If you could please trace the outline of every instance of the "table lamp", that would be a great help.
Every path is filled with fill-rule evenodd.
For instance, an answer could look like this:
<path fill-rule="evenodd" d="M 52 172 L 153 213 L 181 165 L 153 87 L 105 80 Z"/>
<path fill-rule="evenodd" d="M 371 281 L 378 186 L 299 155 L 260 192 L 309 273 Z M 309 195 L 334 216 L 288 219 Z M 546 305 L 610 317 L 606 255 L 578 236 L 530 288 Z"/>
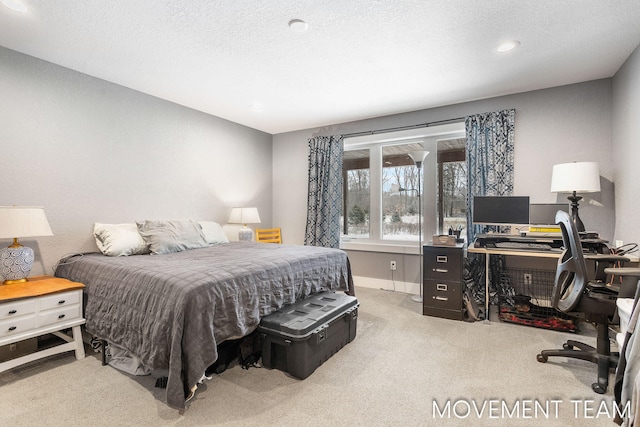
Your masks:
<path fill-rule="evenodd" d="M 583 198 L 576 193 L 588 193 L 600 191 L 600 179 L 598 163 L 594 162 L 574 162 L 554 165 L 552 173 L 551 192 L 560 193 L 572 193 L 567 198 L 571 201 L 572 213 L 572 217 L 579 232 L 585 232 L 585 227 L 578 214 L 578 202 Z"/>
<path fill-rule="evenodd" d="M 241 241 L 249 241 L 253 240 L 253 231 L 247 227 L 247 223 L 261 223 L 258 211 L 256 207 L 243 208 L 239 208 L 232 208 L 229 220 L 228 222 L 232 224 L 243 224 L 243 226 L 238 233 L 238 239 Z"/>
<path fill-rule="evenodd" d="M 20 244 L 17 238 L 45 236 L 53 236 L 52 232 L 42 207 L 8 206 L 0 206 L 0 238 L 12 238 L 13 242 L 9 247 L 0 249 L 0 273 L 4 279 L 4 285 L 9 284 L 26 282 L 34 261 L 34 251 L 30 248 Z"/>

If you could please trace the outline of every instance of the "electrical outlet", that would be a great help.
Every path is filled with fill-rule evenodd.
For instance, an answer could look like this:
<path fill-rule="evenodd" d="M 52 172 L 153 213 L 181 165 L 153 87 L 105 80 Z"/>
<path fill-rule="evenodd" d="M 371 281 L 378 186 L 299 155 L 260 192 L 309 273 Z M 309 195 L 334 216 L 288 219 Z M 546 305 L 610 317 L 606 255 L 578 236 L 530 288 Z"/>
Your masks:
<path fill-rule="evenodd" d="M 392 271 L 396 271 L 397 267 L 396 261 L 390 261 L 390 270 Z"/>
<path fill-rule="evenodd" d="M 615 247 L 618 248 L 624 245 L 623 241 L 621 240 L 616 240 L 615 243 Z"/>
<path fill-rule="evenodd" d="M 530 285 L 532 282 L 532 274 L 528 273 L 524 273 L 526 274 L 523 274 L 523 283 L 526 285 Z"/>

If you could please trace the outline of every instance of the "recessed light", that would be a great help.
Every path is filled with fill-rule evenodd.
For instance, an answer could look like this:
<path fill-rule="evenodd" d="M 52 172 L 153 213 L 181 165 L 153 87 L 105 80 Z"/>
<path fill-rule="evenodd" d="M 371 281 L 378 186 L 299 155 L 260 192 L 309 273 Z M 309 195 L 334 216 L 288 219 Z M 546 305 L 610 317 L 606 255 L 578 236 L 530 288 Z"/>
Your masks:
<path fill-rule="evenodd" d="M 8 8 L 14 11 L 21 13 L 26 13 L 28 10 L 25 4 L 23 3 L 19 0 L 3 0 L 2 3 Z"/>
<path fill-rule="evenodd" d="M 512 41 L 507 41 L 502 43 L 496 47 L 496 51 L 502 53 L 507 52 L 519 46 L 521 42 L 514 40 L 510 40 Z"/>
<path fill-rule="evenodd" d="M 292 31 L 300 33 L 304 32 L 308 29 L 308 25 L 305 21 L 298 19 L 294 19 L 290 21 L 289 22 L 289 26 Z"/>

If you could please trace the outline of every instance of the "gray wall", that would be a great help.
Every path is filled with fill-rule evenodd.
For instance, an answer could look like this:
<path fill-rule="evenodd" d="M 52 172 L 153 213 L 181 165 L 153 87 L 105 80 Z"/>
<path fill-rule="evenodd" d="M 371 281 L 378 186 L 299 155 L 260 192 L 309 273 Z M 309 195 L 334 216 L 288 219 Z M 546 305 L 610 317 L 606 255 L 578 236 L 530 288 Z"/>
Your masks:
<path fill-rule="evenodd" d="M 272 136 L 30 57 L 0 47 L 0 166 L 4 180 L 0 192 L 0 205 L 44 205 L 55 236 L 24 240 L 35 249 L 38 257 L 33 274 L 46 274 L 63 254 L 96 250 L 91 234 L 93 222 L 125 222 L 154 218 L 180 218 L 211 219 L 225 224 L 231 206 L 258 205 L 264 225 L 282 226 L 285 243 L 302 243 L 306 219 L 307 166 L 307 139 L 312 136 L 355 132 L 442 120 L 506 108 L 516 108 L 515 194 L 529 194 L 533 202 L 564 201 L 564 197 L 549 192 L 552 165 L 560 162 L 598 160 L 603 191 L 592 196 L 603 208 L 583 201 L 580 214 L 589 229 L 598 229 L 605 238 L 638 243 L 640 236 L 635 218 L 638 211 L 637 186 L 640 170 L 637 166 L 640 101 L 640 54 L 637 49 L 614 78 L 467 103 L 282 134 Z M 417 261 L 412 255 L 351 253 L 355 275 L 389 279 L 388 259 L 399 260 L 396 281 L 417 281 Z M 618 204 L 614 206 L 613 180 Z"/>
<path fill-rule="evenodd" d="M 613 102 L 612 106 L 613 116 L 613 174 L 615 183 L 616 221 L 615 239 L 630 243 L 640 243 L 640 192 L 639 188 L 640 184 L 640 45 L 616 74 L 613 79 Z"/>
<path fill-rule="evenodd" d="M 272 208 L 271 135 L 180 106 L 0 47 L 0 166 L 3 181 L 0 187 L 0 205 L 43 205 L 55 236 L 22 240 L 24 244 L 34 248 L 37 257 L 32 274 L 51 274 L 51 268 L 63 254 L 97 250 L 92 236 L 93 222 L 114 223 L 148 219 L 180 219 L 213 220 L 225 224 L 232 206 L 258 206 L 264 225 L 270 225 Z"/>
<path fill-rule="evenodd" d="M 308 138 L 318 135 L 339 134 L 423 123 L 460 117 L 471 114 L 510 108 L 516 108 L 515 161 L 515 195 L 530 195 L 532 203 L 565 202 L 566 196 L 549 192 L 553 164 L 575 161 L 598 161 L 600 168 L 602 192 L 586 196 L 580 207 L 580 215 L 588 229 L 599 231 L 604 238 L 611 239 L 614 233 L 614 215 L 613 172 L 611 150 L 611 109 L 612 97 L 611 78 L 583 83 L 466 103 L 314 129 L 274 135 L 273 142 L 274 176 L 274 198 L 273 223 L 282 227 L 288 242 L 302 243 L 304 236 L 306 212 Z M 390 279 L 389 260 L 399 261 L 395 281 L 418 282 L 418 269 L 416 256 L 370 252 L 357 253 L 350 251 L 354 275 Z M 591 198 L 603 207 L 588 203 Z"/>

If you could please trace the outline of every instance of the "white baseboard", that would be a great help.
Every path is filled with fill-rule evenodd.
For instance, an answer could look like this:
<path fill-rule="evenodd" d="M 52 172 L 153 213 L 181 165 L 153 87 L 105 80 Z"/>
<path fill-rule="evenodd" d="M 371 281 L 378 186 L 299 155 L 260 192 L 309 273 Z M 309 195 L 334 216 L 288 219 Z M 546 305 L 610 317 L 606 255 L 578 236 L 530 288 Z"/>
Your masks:
<path fill-rule="evenodd" d="M 360 276 L 353 276 L 355 287 L 360 287 L 389 290 L 394 290 L 397 292 L 419 295 L 419 284 L 411 282 L 395 281 L 395 289 L 394 286 L 394 281 L 390 280 Z"/>

